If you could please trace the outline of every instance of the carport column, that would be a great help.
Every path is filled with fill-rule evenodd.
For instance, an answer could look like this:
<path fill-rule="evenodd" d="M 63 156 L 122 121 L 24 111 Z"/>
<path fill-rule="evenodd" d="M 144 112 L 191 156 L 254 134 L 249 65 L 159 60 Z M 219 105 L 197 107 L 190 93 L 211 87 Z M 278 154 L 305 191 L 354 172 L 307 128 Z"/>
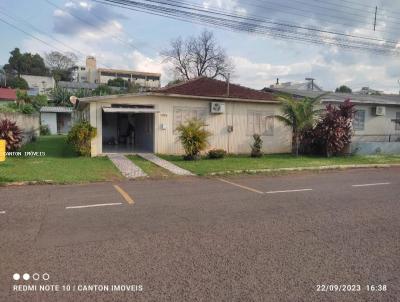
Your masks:
<path fill-rule="evenodd" d="M 90 118 L 90 122 L 91 126 L 96 127 L 97 131 L 97 135 L 96 136 L 91 142 L 91 155 L 92 157 L 96 156 L 102 152 L 102 149 L 98 150 L 98 144 L 99 136 L 101 141 L 102 132 L 101 129 L 101 123 L 99 128 L 98 121 L 98 115 L 97 103 L 95 102 L 91 102 L 90 104 L 89 102 Z M 101 113 L 100 115 L 100 123 L 101 121 Z"/>

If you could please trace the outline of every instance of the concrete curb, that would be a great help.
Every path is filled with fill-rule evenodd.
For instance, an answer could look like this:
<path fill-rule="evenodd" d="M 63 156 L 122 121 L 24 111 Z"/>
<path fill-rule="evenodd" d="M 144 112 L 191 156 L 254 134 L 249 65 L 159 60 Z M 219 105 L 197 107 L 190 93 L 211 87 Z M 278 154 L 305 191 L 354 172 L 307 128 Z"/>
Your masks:
<path fill-rule="evenodd" d="M 240 173 L 253 174 L 267 172 L 280 172 L 303 171 L 315 171 L 332 170 L 345 169 L 368 168 L 381 168 L 400 167 L 400 164 L 360 164 L 356 165 L 334 165 L 330 166 L 308 167 L 285 168 L 269 169 L 254 169 L 234 170 L 219 172 L 214 172 L 205 175 L 213 176 L 233 174 L 242 174 Z"/>

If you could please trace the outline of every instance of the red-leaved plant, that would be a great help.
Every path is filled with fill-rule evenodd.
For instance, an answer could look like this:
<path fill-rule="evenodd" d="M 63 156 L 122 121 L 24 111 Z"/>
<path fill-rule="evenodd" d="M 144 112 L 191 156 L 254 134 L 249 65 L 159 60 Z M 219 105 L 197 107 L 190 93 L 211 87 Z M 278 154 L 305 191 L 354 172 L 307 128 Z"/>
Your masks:
<path fill-rule="evenodd" d="M 312 153 L 321 154 L 328 156 L 336 155 L 340 154 L 351 141 L 353 132 L 352 127 L 352 122 L 355 112 L 354 106 L 349 99 L 348 99 L 337 107 L 330 104 L 326 106 L 326 110 L 325 113 L 315 126 L 304 133 L 302 145 L 308 146 L 308 152 Z"/>
<path fill-rule="evenodd" d="M 5 120 L 0 120 L 0 139 L 5 140 L 6 142 L 6 151 L 14 151 L 18 149 L 22 146 L 22 132 L 20 128 L 16 125 L 16 122 L 14 122 L 8 119 L 3 119 Z"/>

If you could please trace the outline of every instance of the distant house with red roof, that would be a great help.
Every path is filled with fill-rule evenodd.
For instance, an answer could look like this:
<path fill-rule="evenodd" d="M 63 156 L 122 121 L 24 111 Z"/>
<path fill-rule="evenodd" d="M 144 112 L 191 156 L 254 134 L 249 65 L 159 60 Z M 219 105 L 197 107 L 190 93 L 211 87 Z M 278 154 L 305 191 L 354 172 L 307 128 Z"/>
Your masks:
<path fill-rule="evenodd" d="M 223 149 L 230 153 L 250 153 L 250 145 L 253 141 L 252 134 L 260 134 L 264 142 L 262 150 L 266 153 L 274 153 L 291 152 L 291 131 L 273 117 L 280 111 L 280 105 L 273 94 L 206 77 L 200 77 L 186 82 L 143 93 L 89 97 L 78 99 L 75 104 L 76 116 L 89 121 L 97 130 L 97 136 L 92 142 L 92 156 L 117 152 L 127 153 L 142 152 L 150 152 L 168 154 L 182 154 L 183 150 L 177 138 L 176 127 L 190 119 L 194 118 L 203 119 L 212 135 L 209 140 L 210 148 L 216 148 Z"/>
<path fill-rule="evenodd" d="M 11 102 L 15 102 L 17 98 L 16 94 L 16 90 L 15 89 L 7 88 L 0 88 L 0 104 Z"/>

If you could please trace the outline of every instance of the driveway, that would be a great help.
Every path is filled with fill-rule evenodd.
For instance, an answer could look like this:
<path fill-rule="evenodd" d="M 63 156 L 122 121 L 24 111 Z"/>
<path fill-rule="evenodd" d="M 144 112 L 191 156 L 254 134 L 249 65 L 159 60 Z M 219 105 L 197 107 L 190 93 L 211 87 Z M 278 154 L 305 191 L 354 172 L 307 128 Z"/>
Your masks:
<path fill-rule="evenodd" d="M 82 185 L 55 185 L 0 188 L 0 301 L 283 301 L 396 301 L 400 293 L 400 168 L 386 169 L 353 170 L 280 176 L 254 176 L 221 178 L 185 178 L 155 181 L 150 180 Z"/>

